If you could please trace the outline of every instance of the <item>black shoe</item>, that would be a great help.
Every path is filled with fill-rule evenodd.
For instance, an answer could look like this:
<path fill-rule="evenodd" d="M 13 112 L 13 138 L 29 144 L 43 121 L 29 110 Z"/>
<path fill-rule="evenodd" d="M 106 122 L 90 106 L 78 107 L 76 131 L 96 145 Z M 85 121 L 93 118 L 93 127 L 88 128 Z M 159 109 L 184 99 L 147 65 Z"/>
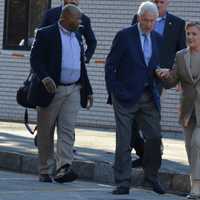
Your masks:
<path fill-rule="evenodd" d="M 52 181 L 51 177 L 47 174 L 40 174 L 39 177 L 39 182 L 47 182 L 51 183 Z"/>
<path fill-rule="evenodd" d="M 112 193 L 112 194 L 117 195 L 124 195 L 129 194 L 129 188 L 128 187 L 124 187 L 118 186 L 120 187 L 115 187 L 117 188 L 113 190 Z"/>
<path fill-rule="evenodd" d="M 155 178 L 156 179 L 145 178 L 145 180 L 149 185 L 150 183 L 150 185 L 153 189 L 153 191 L 159 194 L 165 194 L 165 191 L 162 187 L 159 181 Z"/>
<path fill-rule="evenodd" d="M 193 194 L 191 193 L 187 195 L 186 198 L 189 199 L 197 200 L 200 199 L 200 194 Z"/>
<path fill-rule="evenodd" d="M 132 164 L 132 168 L 139 168 L 143 166 L 142 163 L 142 158 L 139 158 L 135 160 L 132 160 L 131 166 Z"/>
<path fill-rule="evenodd" d="M 78 175 L 72 170 L 70 165 L 67 164 L 67 165 L 62 166 L 59 170 L 58 169 L 54 178 L 55 181 L 61 183 L 67 182 L 71 182 L 77 179 L 78 177 Z"/>

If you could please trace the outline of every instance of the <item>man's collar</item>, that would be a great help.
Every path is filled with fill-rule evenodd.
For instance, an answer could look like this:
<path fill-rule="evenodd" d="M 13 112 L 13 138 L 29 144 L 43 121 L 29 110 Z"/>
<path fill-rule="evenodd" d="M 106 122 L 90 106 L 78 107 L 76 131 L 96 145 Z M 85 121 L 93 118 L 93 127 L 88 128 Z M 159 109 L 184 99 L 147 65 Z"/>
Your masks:
<path fill-rule="evenodd" d="M 148 38 L 150 36 L 150 32 L 147 33 L 143 32 L 140 26 L 140 23 L 137 24 L 137 25 L 139 33 L 141 36 L 144 36 L 144 33 Z"/>
<path fill-rule="evenodd" d="M 157 17 L 156 21 L 166 20 L 167 15 L 165 15 L 161 17 Z"/>
<path fill-rule="evenodd" d="M 62 32 L 63 33 L 69 35 L 73 35 L 74 33 L 69 31 L 63 27 L 60 23 L 61 22 L 58 22 L 58 26 L 59 28 Z"/>
<path fill-rule="evenodd" d="M 164 16 L 161 16 L 157 17 L 156 21 L 165 20 L 166 20 L 168 12 L 166 12 Z"/>

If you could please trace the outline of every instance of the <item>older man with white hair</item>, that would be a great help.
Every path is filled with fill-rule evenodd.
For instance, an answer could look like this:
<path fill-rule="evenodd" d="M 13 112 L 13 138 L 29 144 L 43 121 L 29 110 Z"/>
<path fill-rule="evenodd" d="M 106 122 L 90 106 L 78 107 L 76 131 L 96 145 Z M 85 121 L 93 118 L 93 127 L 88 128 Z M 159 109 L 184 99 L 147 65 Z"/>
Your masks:
<path fill-rule="evenodd" d="M 168 11 L 168 7 L 170 3 L 174 4 L 169 0 L 151 0 L 151 2 L 155 3 L 157 7 L 159 12 L 159 16 L 156 20 L 155 27 L 154 25 L 154 30 L 160 34 L 163 38 L 162 47 L 161 45 L 160 52 L 160 67 L 163 68 L 169 68 L 173 66 L 174 60 L 176 53 L 177 52 L 186 47 L 185 32 L 185 21 L 177 16 L 174 15 L 169 12 Z M 144 142 L 142 138 L 142 136 L 141 138 L 139 132 L 136 121 L 133 125 L 133 133 L 131 143 L 131 147 L 135 149 L 136 153 L 139 157 L 139 159 L 133 160 L 132 165 L 132 167 L 142 167 L 142 160 L 144 149 Z M 135 15 L 132 21 L 132 25 L 138 22 L 137 17 L 137 15 Z M 162 95 L 162 87 L 160 87 L 160 91 Z"/>
<path fill-rule="evenodd" d="M 130 143 L 132 131 L 132 125 L 134 120 L 137 120 L 142 131 L 144 139 L 145 139 L 143 164 L 145 181 L 151 185 L 154 191 L 160 194 L 164 194 L 165 192 L 159 182 L 158 177 L 158 173 L 161 163 L 161 151 L 160 147 L 161 143 L 160 122 L 160 96 L 155 75 L 155 71 L 159 65 L 159 45 L 161 42 L 161 37 L 157 32 L 153 31 L 154 24 L 158 15 L 158 9 L 154 3 L 148 1 L 142 3 L 138 10 L 138 16 L 139 23 L 123 30 L 119 31 L 115 37 L 109 54 L 106 60 L 105 71 L 105 76 L 108 93 L 111 97 L 112 100 L 116 123 L 116 146 L 114 170 L 115 181 L 117 186 L 113 193 L 114 194 L 129 194 L 131 178 L 131 154 Z"/>

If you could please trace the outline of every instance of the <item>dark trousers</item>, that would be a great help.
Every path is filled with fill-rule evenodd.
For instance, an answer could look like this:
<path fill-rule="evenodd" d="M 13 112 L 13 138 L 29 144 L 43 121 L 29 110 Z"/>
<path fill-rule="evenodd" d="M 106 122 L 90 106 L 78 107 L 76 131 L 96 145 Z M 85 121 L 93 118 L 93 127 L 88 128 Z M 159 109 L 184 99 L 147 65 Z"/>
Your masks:
<path fill-rule="evenodd" d="M 112 94 L 112 99 L 115 116 L 116 124 L 116 149 L 115 154 L 114 173 L 115 181 L 118 186 L 128 187 L 130 186 L 131 166 L 131 150 L 130 145 L 132 133 L 132 125 L 135 119 L 139 122 L 139 126 L 142 131 L 143 137 L 145 138 L 143 162 L 145 177 L 156 177 L 161 164 L 161 156 L 160 145 L 161 141 L 160 126 L 160 114 L 152 100 L 151 95 L 146 91 L 139 100 L 137 104 L 127 107 L 123 106 Z"/>
<path fill-rule="evenodd" d="M 130 147 L 135 150 L 136 154 L 137 155 L 141 158 L 143 157 L 144 151 L 144 139 L 141 137 L 140 133 L 140 129 L 137 121 L 135 120 L 134 119 L 132 126 L 132 133 L 131 138 Z M 162 95 L 163 89 L 162 85 L 159 82 L 158 86 L 160 95 Z"/>
<path fill-rule="evenodd" d="M 137 123 L 136 120 L 134 120 L 132 126 L 132 130 L 131 141 L 130 145 L 131 149 L 135 149 L 136 155 L 137 155 L 141 158 L 143 157 L 144 151 L 144 140 L 141 136 L 139 132 L 139 128 Z"/>

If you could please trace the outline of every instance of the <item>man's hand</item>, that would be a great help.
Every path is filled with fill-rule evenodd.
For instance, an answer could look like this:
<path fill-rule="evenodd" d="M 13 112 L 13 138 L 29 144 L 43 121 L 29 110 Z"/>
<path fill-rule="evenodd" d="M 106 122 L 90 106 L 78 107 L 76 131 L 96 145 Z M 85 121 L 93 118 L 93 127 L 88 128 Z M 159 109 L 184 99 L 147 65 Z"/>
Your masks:
<path fill-rule="evenodd" d="M 156 69 L 155 72 L 159 79 L 160 78 L 161 80 L 165 80 L 169 78 L 170 73 L 168 68 L 158 68 L 160 69 Z"/>
<path fill-rule="evenodd" d="M 87 106 L 86 107 L 88 110 L 92 107 L 93 103 L 93 96 L 92 95 L 88 95 L 87 100 Z"/>
<path fill-rule="evenodd" d="M 56 87 L 56 85 L 54 81 L 51 77 L 47 77 L 43 79 L 42 78 L 42 82 L 46 89 L 49 93 L 55 93 Z"/>

